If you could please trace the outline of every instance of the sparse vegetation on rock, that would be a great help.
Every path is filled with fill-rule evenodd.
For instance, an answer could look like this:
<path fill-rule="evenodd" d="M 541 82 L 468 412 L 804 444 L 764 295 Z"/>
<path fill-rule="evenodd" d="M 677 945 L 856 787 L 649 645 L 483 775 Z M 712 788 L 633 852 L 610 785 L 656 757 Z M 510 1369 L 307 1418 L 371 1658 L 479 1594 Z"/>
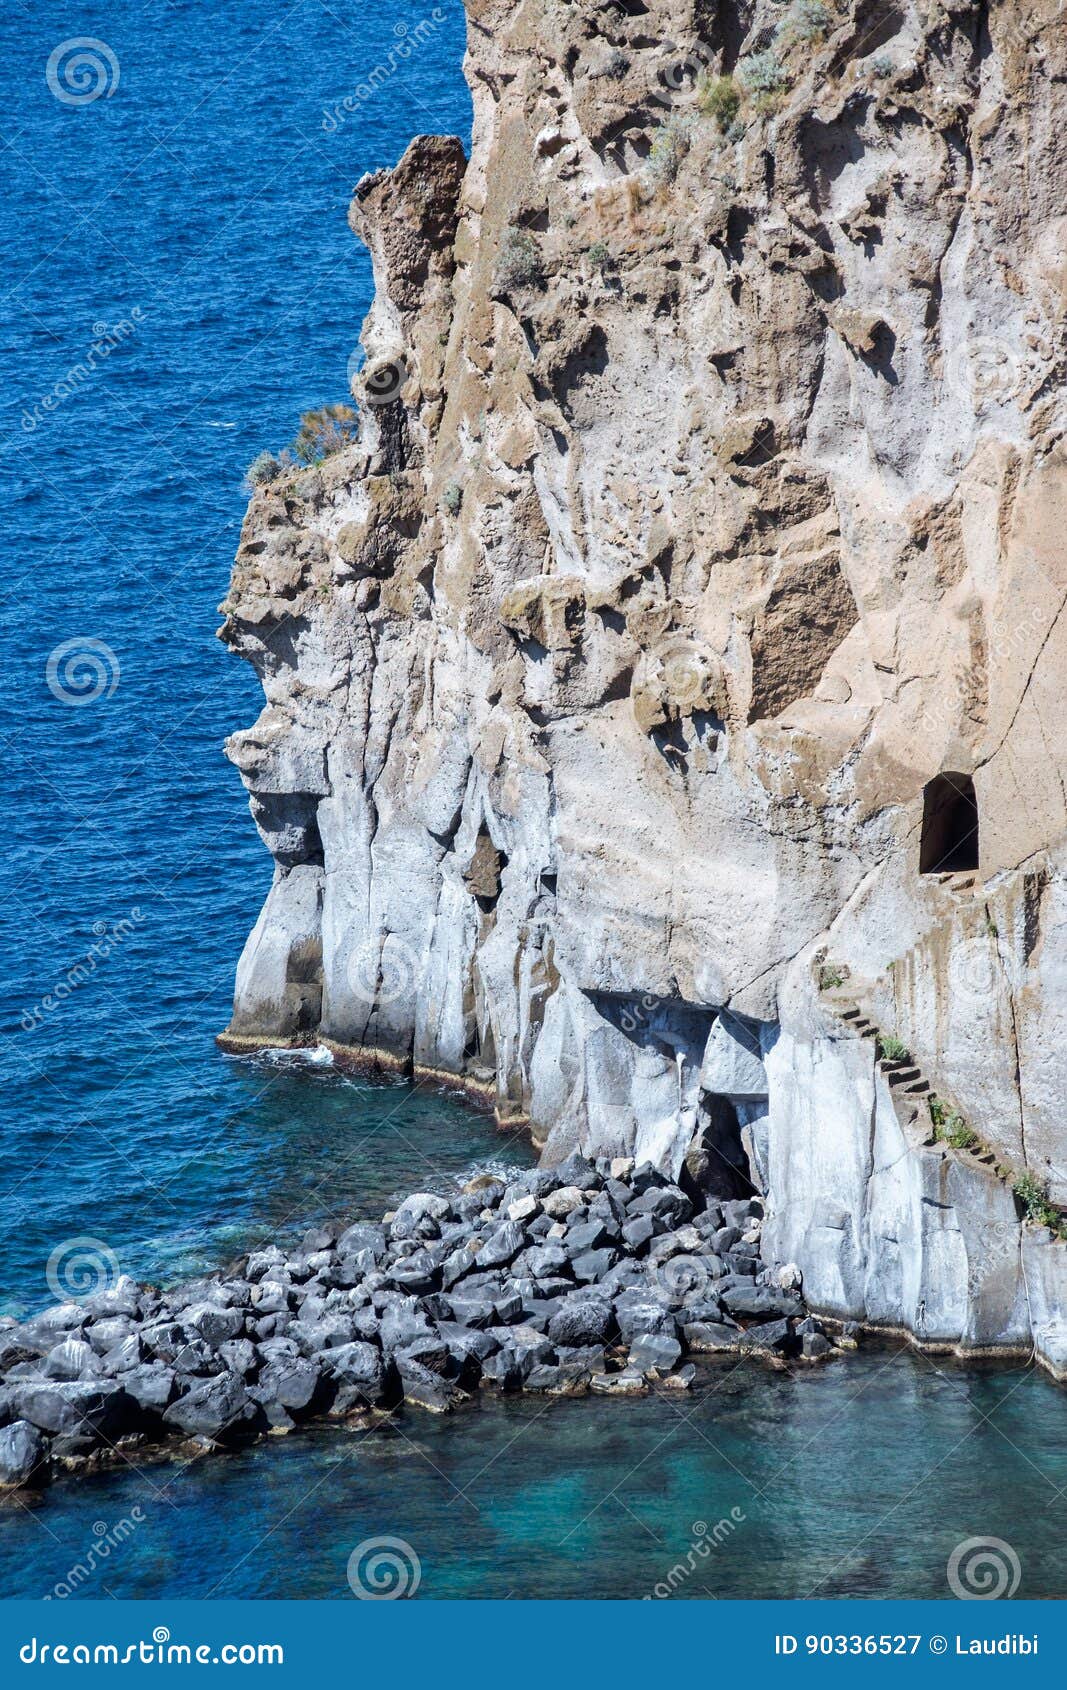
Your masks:
<path fill-rule="evenodd" d="M 768 96 L 780 94 L 788 86 L 789 76 L 779 57 L 772 49 L 747 56 L 738 67 L 738 76 L 747 91 L 754 96 Z"/>
<path fill-rule="evenodd" d="M 828 32 L 831 24 L 830 12 L 822 0 L 794 0 L 776 34 L 776 40 L 786 46 L 796 42 L 811 44 L 824 39 Z"/>
<path fill-rule="evenodd" d="M 699 108 L 706 115 L 714 119 L 723 133 L 729 132 L 739 113 L 742 95 L 736 79 L 731 75 L 717 75 L 703 78 L 699 86 L 698 97 Z"/>
<path fill-rule="evenodd" d="M 907 1060 L 909 1056 L 909 1050 L 905 1043 L 895 1036 L 891 1035 L 881 1035 L 878 1040 L 879 1055 L 881 1059 L 890 1062 L 902 1062 Z"/>
<path fill-rule="evenodd" d="M 276 456 L 267 450 L 262 450 L 252 461 L 245 473 L 245 484 L 249 491 L 266 484 L 275 479 L 283 467 Z"/>
<path fill-rule="evenodd" d="M 301 414 L 300 429 L 292 445 L 292 453 L 297 462 L 308 465 L 316 464 L 332 454 L 355 442 L 358 437 L 358 417 L 353 408 L 344 403 L 324 405 Z"/>
<path fill-rule="evenodd" d="M 543 260 L 537 242 L 528 229 L 513 225 L 507 231 L 502 242 L 497 267 L 496 278 L 498 287 L 507 292 L 526 287 L 540 286 L 544 280 Z"/>
<path fill-rule="evenodd" d="M 647 165 L 653 180 L 662 184 L 674 182 L 690 143 L 690 128 L 688 120 L 684 116 L 673 115 L 655 131 Z"/>

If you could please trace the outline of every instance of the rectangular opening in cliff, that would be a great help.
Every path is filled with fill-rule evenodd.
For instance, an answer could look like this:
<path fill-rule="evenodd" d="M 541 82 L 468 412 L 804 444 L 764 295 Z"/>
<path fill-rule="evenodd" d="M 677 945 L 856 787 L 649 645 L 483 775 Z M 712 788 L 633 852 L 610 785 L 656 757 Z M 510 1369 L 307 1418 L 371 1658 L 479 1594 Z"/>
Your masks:
<path fill-rule="evenodd" d="M 944 874 L 979 869 L 979 816 L 974 784 L 970 776 L 958 773 L 944 773 L 931 780 L 924 789 L 924 806 L 920 853 L 920 874 Z"/>

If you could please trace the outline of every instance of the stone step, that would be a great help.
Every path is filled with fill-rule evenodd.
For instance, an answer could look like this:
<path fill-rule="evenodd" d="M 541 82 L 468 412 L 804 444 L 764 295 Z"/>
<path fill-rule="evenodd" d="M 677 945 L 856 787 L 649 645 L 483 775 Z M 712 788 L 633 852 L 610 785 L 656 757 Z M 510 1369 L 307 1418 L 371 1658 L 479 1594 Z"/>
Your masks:
<path fill-rule="evenodd" d="M 896 1088 L 922 1078 L 920 1069 L 913 1067 L 898 1068 L 888 1072 L 887 1076 L 891 1085 Z"/>
<path fill-rule="evenodd" d="M 930 1095 L 932 1091 L 931 1085 L 925 1078 L 921 1078 L 919 1081 L 906 1087 L 907 1092 L 912 1095 Z"/>

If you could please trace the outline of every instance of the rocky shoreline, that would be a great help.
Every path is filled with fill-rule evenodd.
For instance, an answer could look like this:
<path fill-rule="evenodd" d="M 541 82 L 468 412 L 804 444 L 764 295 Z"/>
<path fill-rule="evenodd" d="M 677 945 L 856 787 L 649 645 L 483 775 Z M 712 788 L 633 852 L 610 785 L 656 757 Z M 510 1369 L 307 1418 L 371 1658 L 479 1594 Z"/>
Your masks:
<path fill-rule="evenodd" d="M 42 1484 L 56 1471 L 105 1465 L 139 1450 L 184 1446 L 191 1454 L 239 1446 L 314 1421 L 357 1421 L 410 1406 L 447 1413 L 481 1388 L 565 1395 L 632 1395 L 691 1387 L 696 1370 L 689 1356 L 758 1356 L 779 1367 L 791 1358 L 812 1363 L 833 1354 L 834 1343 L 805 1309 L 795 1268 L 769 1269 L 760 1259 L 762 1204 L 758 1198 L 721 1200 L 688 1193 L 650 1165 L 626 1159 L 588 1161 L 575 1154 L 553 1169 L 530 1169 L 509 1181 L 482 1174 L 454 1198 L 416 1192 L 378 1222 L 314 1226 L 292 1254 L 274 1246 L 255 1251 L 231 1268 L 164 1293 L 126 1278 L 81 1301 L 59 1303 L 23 1323 L 0 1322 L 0 1484 L 10 1488 Z"/>

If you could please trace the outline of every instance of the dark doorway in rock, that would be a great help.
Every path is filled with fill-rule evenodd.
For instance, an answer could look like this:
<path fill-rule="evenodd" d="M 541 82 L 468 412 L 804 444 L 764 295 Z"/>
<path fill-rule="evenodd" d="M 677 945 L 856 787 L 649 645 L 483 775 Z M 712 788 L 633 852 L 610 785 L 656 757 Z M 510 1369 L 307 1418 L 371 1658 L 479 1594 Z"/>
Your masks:
<path fill-rule="evenodd" d="M 979 816 L 974 783 L 971 777 L 962 773 L 947 772 L 936 777 L 924 788 L 924 806 L 920 853 L 920 874 L 952 873 L 979 869 Z"/>
<path fill-rule="evenodd" d="M 736 1108 L 729 1098 L 715 1094 L 704 1094 L 701 1099 L 700 1119 L 686 1155 L 680 1182 L 689 1195 L 726 1200 L 750 1197 L 758 1193 L 751 1177 L 749 1160 L 743 1144 L 741 1127 Z"/>

